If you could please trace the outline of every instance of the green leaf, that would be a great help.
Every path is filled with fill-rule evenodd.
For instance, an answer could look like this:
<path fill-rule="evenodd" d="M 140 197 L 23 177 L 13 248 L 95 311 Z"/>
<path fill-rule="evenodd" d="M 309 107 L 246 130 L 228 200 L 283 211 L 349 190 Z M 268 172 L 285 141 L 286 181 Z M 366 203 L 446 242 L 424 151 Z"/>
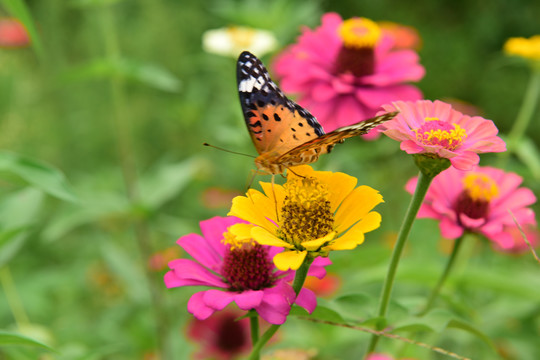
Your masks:
<path fill-rule="evenodd" d="M 441 332 L 447 327 L 449 323 L 455 315 L 448 311 L 441 309 L 434 309 L 425 315 L 421 317 L 411 317 L 394 324 L 394 331 L 418 331 Z"/>
<path fill-rule="evenodd" d="M 101 192 L 86 196 L 81 195 L 81 200 L 77 203 L 70 205 L 53 219 L 49 223 L 42 234 L 45 241 L 54 241 L 61 238 L 71 231 L 81 226 L 93 223 L 105 219 L 109 219 L 127 217 L 130 210 L 130 206 L 125 197 L 115 193 L 107 193 Z"/>
<path fill-rule="evenodd" d="M 15 256 L 22 247 L 35 221 L 35 219 L 42 206 L 44 196 L 42 191 L 32 188 L 31 187 L 5 195 L 0 202 L 0 229 L 4 229 L 0 234 L 0 267 L 6 263 Z"/>
<path fill-rule="evenodd" d="M 51 195 L 63 200 L 70 201 L 76 201 L 76 198 L 63 173 L 49 165 L 37 160 L 29 158 L 7 151 L 0 151 L 0 170 L 17 175 L 30 184 L 42 190 Z"/>
<path fill-rule="evenodd" d="M 337 311 L 344 317 L 364 320 L 375 315 L 374 312 L 377 307 L 378 299 L 368 294 L 362 293 L 355 293 L 353 294 L 348 294 L 337 298 L 332 301 Z"/>
<path fill-rule="evenodd" d="M 4 331 L 0 330 L 0 346 L 12 345 L 21 346 L 33 346 L 38 347 L 49 350 L 54 351 L 51 347 L 38 341 L 22 335 L 11 332 Z"/>
<path fill-rule="evenodd" d="M 451 319 L 448 323 L 447 328 L 453 328 L 460 329 L 468 332 L 480 339 L 488 345 L 493 351 L 497 351 L 495 346 L 491 339 L 485 334 L 471 324 L 462 320 L 458 319 Z"/>
<path fill-rule="evenodd" d="M 194 160 L 188 160 L 183 162 L 172 164 L 161 164 L 149 171 L 141 178 L 139 186 L 143 204 L 150 207 L 155 210 L 178 195 L 194 177 L 200 169 L 199 163 Z"/>
<path fill-rule="evenodd" d="M 26 238 L 25 236 L 20 236 L 28 229 L 27 225 L 22 227 L 8 230 L 0 233 L 0 268 L 11 260 L 18 252 L 22 247 Z"/>
<path fill-rule="evenodd" d="M 126 0 L 71 0 L 70 5 L 77 7 L 87 7 L 97 6 L 112 5 Z"/>
<path fill-rule="evenodd" d="M 324 299 L 319 299 L 316 308 L 311 315 L 307 311 L 300 307 L 295 305 L 291 310 L 290 315 L 296 316 L 300 316 L 319 320 L 323 321 L 327 321 L 342 324 L 348 323 L 341 317 L 341 315 L 329 307 L 327 303 Z"/>
<path fill-rule="evenodd" d="M 529 169 L 533 175 L 536 180 L 540 179 L 540 154 L 538 149 L 530 138 L 522 138 L 517 146 L 516 150 L 516 154 L 519 158 Z"/>
<path fill-rule="evenodd" d="M 178 92 L 180 88 L 180 81 L 169 71 L 159 66 L 142 62 L 137 60 L 124 58 L 118 59 L 113 59 L 106 58 L 102 59 L 96 59 L 75 67 L 64 73 L 63 78 L 69 81 L 80 81 L 96 79 L 106 79 L 118 77 L 119 78 L 140 82 L 156 89 L 168 92 Z"/>
<path fill-rule="evenodd" d="M 7 10 L 11 15 L 15 17 L 23 24 L 27 31 L 31 39 L 32 45 L 36 53 L 40 57 L 42 57 L 44 53 L 42 44 L 41 39 L 34 25 L 34 21 L 28 8 L 23 0 L 1 0 L 1 3 Z"/>

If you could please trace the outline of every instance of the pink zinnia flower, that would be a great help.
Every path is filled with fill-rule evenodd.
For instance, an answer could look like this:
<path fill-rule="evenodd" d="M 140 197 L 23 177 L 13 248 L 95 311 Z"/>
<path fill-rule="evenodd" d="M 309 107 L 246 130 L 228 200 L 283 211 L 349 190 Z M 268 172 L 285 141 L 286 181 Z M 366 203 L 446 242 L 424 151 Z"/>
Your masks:
<path fill-rule="evenodd" d="M 367 358 L 366 360 L 394 360 L 394 358 L 392 357 L 381 354 L 370 354 Z M 403 360 L 407 360 L 408 359 L 401 359 Z M 414 359 L 410 359 L 408 360 L 413 360 Z"/>
<path fill-rule="evenodd" d="M 490 167 L 480 167 L 468 172 L 460 171 L 451 167 L 435 177 L 426 195 L 424 202 L 419 210 L 418 217 L 439 219 L 442 236 L 449 239 L 455 239 L 463 235 L 466 230 L 483 235 L 502 249 L 511 249 L 516 245 L 511 228 L 516 228 L 511 212 L 522 227 L 528 224 L 535 224 L 535 214 L 528 206 L 535 202 L 536 198 L 530 189 L 521 187 L 522 178 L 514 173 L 507 173 L 502 170 Z M 412 178 L 406 186 L 408 192 L 413 193 L 416 186 L 417 178 Z"/>
<path fill-rule="evenodd" d="M 188 323 L 187 334 L 188 338 L 194 341 L 198 345 L 199 350 L 194 356 L 195 359 L 205 359 L 228 360 L 240 358 L 241 355 L 245 355 L 251 349 L 249 318 L 244 318 L 238 319 L 244 314 L 237 310 L 224 309 L 225 310 L 210 317 L 204 320 L 193 319 Z"/>
<path fill-rule="evenodd" d="M 496 246 L 495 249 L 503 252 L 510 253 L 519 254 L 531 251 L 530 250 L 530 247 L 525 241 L 521 232 L 517 226 L 514 225 L 510 226 L 505 226 L 503 232 L 509 234 L 513 242 L 512 246 L 505 248 L 501 248 L 500 246 Z M 522 229 L 531 247 L 536 248 L 540 243 L 540 234 L 538 229 L 535 223 L 525 224 Z"/>
<path fill-rule="evenodd" d="M 182 237 L 176 242 L 195 260 L 185 259 L 176 259 L 169 263 L 170 271 L 166 273 L 164 280 L 168 288 L 184 286 L 207 286 L 216 288 L 195 293 L 188 302 L 188 311 L 201 320 L 206 319 L 216 311 L 221 310 L 234 301 L 242 311 L 253 309 L 266 321 L 273 324 L 281 324 L 285 321 L 293 302 L 311 312 L 316 308 L 316 297 L 311 290 L 303 288 L 295 301 L 295 292 L 289 283 L 294 277 L 294 271 L 280 271 L 275 268 L 272 258 L 283 249 L 260 245 L 252 241 L 244 242 L 235 237 L 229 230 L 230 227 L 252 226 L 234 217 L 215 217 L 200 223 L 203 236 L 194 233 Z M 308 274 L 321 278 L 325 275 L 324 267 L 331 262 L 325 258 L 321 258 L 313 263 Z"/>
<path fill-rule="evenodd" d="M 275 61 L 274 68 L 282 89 L 299 95 L 298 102 L 316 116 L 327 132 L 374 116 L 381 105 L 396 100 L 418 100 L 422 98 L 421 91 L 406 82 L 421 80 L 426 70 L 418 63 L 419 57 L 413 49 L 395 49 L 395 37 L 384 31 L 374 22 L 365 18 L 354 18 L 344 21 L 337 13 L 329 13 L 322 16 L 322 25 L 313 31 L 306 28 L 296 44 L 289 46 Z M 378 132 L 371 132 L 366 138 L 374 138 L 378 136 Z"/>
<path fill-rule="evenodd" d="M 14 18 L 2 18 L 0 21 L 0 47 L 10 48 L 14 48 L 28 46 L 30 43 L 30 38 L 23 24 L 18 20 Z"/>
<path fill-rule="evenodd" d="M 410 154 L 432 154 L 442 158 L 450 159 L 452 166 L 460 170 L 469 170 L 479 163 L 478 153 L 495 152 L 501 152 L 506 151 L 506 145 L 502 139 L 497 136 L 498 130 L 494 123 L 479 116 L 469 116 L 452 109 L 449 104 L 439 101 L 422 100 L 414 102 L 407 102 L 399 101 L 383 106 L 384 112 L 397 110 L 401 111 L 394 119 L 385 123 L 378 128 L 393 140 L 401 141 L 400 148 Z"/>

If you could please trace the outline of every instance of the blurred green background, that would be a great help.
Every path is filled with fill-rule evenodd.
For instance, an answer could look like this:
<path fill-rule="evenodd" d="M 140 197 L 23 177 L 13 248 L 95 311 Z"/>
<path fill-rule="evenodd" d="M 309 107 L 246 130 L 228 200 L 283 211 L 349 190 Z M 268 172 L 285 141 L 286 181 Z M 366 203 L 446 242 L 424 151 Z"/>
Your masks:
<path fill-rule="evenodd" d="M 57 353 L 34 347 L 0 347 L 0 359 L 150 359 L 161 347 L 173 359 L 186 359 L 196 346 L 185 339 L 186 301 L 195 289 L 165 289 L 162 278 L 166 270 L 148 268 L 149 257 L 173 246 L 178 237 L 198 230 L 199 220 L 228 213 L 227 202 L 216 200 L 208 188 L 226 194 L 244 192 L 254 169 L 252 160 L 201 146 L 203 142 L 250 154 L 255 153 L 244 125 L 236 91 L 235 59 L 203 52 L 200 39 L 206 30 L 235 24 L 272 30 L 283 48 L 294 41 L 303 26 L 319 26 L 321 13 L 336 11 L 344 17 L 360 16 L 414 26 L 422 37 L 421 62 L 428 72 L 419 85 L 427 99 L 460 99 L 477 107 L 505 133 L 509 131 L 519 109 L 530 73 L 528 68 L 500 53 L 506 38 L 539 34 L 540 2 L 532 0 L 378 1 L 312 1 L 34 0 L 25 3 L 41 41 L 41 48 L 0 49 L 0 149 L 18 153 L 19 172 L 2 166 L 0 210 L 0 262 L 3 290 L 0 294 L 0 329 L 26 334 L 51 346 Z M 423 341 L 475 359 L 536 359 L 540 358 L 540 290 L 539 267 L 528 253 L 520 258 L 492 252 L 485 241 L 471 240 L 457 272 L 442 295 L 448 307 L 493 339 L 499 355 L 477 335 L 454 329 L 426 334 Z M 382 192 L 386 202 L 380 209 L 384 225 L 356 250 L 332 256 L 332 271 L 344 277 L 341 294 L 363 292 L 377 298 L 391 251 L 388 242 L 396 234 L 409 199 L 402 186 L 417 172 L 410 158 L 391 140 L 384 137 L 373 143 L 352 139 L 319 161 L 314 168 L 346 172 Z M 408 250 L 398 273 L 395 297 L 403 306 L 420 302 L 437 279 L 447 256 L 438 250 L 439 231 L 433 221 L 421 220 L 415 225 Z M 351 359 L 364 348 L 369 334 L 293 320 L 283 330 L 280 346 L 317 348 L 321 359 Z M 441 355 L 385 338 L 381 349 L 400 350 L 419 359 L 444 359 Z M 525 176 L 525 184 L 539 194 L 539 177 L 531 165 L 511 157 L 508 169 Z M 537 113 L 527 133 L 534 143 L 540 143 L 540 118 Z M 0 16 L 12 15 L 18 1 L 0 1 Z M 494 163 L 495 156 L 482 156 L 483 165 Z M 68 178 L 65 182 L 49 168 L 57 168 Z M 268 65 L 274 54 L 262 57 Z"/>

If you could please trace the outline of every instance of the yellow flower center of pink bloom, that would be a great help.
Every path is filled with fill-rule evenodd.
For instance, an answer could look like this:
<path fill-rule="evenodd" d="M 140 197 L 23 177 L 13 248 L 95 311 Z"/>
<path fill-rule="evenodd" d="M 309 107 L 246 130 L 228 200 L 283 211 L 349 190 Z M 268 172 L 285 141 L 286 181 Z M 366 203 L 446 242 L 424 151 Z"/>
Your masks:
<path fill-rule="evenodd" d="M 301 242 L 315 240 L 321 238 L 333 231 L 334 219 L 334 215 L 331 210 L 331 205 L 328 199 L 328 189 L 326 185 L 311 177 L 299 178 L 289 179 L 284 186 L 286 196 L 281 211 L 279 225 L 277 232 L 278 237 L 287 242 L 294 245 L 297 248 L 301 248 Z"/>
<path fill-rule="evenodd" d="M 463 190 L 457 199 L 455 207 L 458 214 L 463 214 L 472 219 L 486 219 L 489 212 L 489 205 L 491 200 L 498 195 L 499 191 L 498 187 L 495 181 L 487 175 L 479 173 L 471 173 L 463 178 Z M 459 217 L 457 221 L 461 221 Z"/>
<path fill-rule="evenodd" d="M 371 47 L 372 48 L 376 45 L 381 35 L 381 28 L 373 21 L 366 18 L 352 18 L 344 21 L 341 25 L 338 31 L 343 43 L 346 47 L 355 48 Z"/>
<path fill-rule="evenodd" d="M 499 191 L 498 187 L 495 181 L 486 175 L 478 173 L 473 173 L 466 176 L 463 180 L 464 188 L 468 193 L 471 198 L 475 201 L 484 201 L 488 202 L 494 197 L 498 195 Z"/>
<path fill-rule="evenodd" d="M 536 35 L 529 38 L 523 38 L 521 37 L 508 39 L 504 45 L 503 49 L 506 54 L 511 55 L 519 56 L 524 58 L 537 61 L 540 60 L 540 35 Z"/>
<path fill-rule="evenodd" d="M 452 124 L 442 121 L 435 117 L 427 117 L 424 124 L 419 128 L 411 130 L 416 134 L 416 140 L 424 145 L 433 146 L 441 146 L 449 150 L 454 150 L 460 146 L 467 137 L 467 133 L 462 127 L 457 124 Z"/>

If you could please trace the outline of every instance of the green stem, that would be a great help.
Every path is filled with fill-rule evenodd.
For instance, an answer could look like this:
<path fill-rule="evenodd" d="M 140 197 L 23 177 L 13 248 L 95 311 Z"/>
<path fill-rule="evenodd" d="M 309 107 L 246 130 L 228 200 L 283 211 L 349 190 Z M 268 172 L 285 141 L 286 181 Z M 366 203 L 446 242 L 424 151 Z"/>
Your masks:
<path fill-rule="evenodd" d="M 111 101 L 113 113 L 112 120 L 115 130 L 116 139 L 119 155 L 119 160 L 127 197 L 134 209 L 141 201 L 138 186 L 138 180 L 135 151 L 131 135 L 131 125 L 126 113 L 127 105 L 123 79 L 115 73 L 110 80 Z M 167 359 L 173 359 L 174 357 L 169 347 L 168 336 L 169 319 L 167 315 L 160 283 L 157 282 L 155 276 L 146 265 L 144 261 L 141 261 L 150 296 L 151 306 L 155 322 L 155 338 L 159 351 L 160 358 Z M 114 62 L 120 61 L 122 57 L 115 22 L 114 8 L 110 6 L 104 6 L 101 14 L 103 38 L 106 55 L 109 61 Z M 140 259 L 145 259 L 152 251 L 150 228 L 145 214 L 136 213 L 132 223 Z"/>
<path fill-rule="evenodd" d="M 30 323 L 29 319 L 25 311 L 21 300 L 18 293 L 12 277 L 11 272 L 7 265 L 0 269 L 0 282 L 4 291 L 9 307 L 10 307 L 16 323 L 19 328 L 25 325 Z"/>
<path fill-rule="evenodd" d="M 259 323 L 258 314 L 253 310 L 251 310 L 250 322 L 251 334 L 251 339 L 253 346 L 256 344 L 259 338 Z"/>
<path fill-rule="evenodd" d="M 464 235 L 455 240 L 452 252 L 448 260 L 445 268 L 443 273 L 439 279 L 436 285 L 432 290 L 427 302 L 424 308 L 417 316 L 422 316 L 426 314 L 431 308 L 434 302 L 438 296 L 442 287 L 451 271 L 456 258 L 460 248 L 463 242 L 464 236 Z"/>
<path fill-rule="evenodd" d="M 301 290 L 305 281 L 309 269 L 314 259 L 308 255 L 300 267 L 296 272 L 295 277 L 293 284 L 293 288 L 297 297 Z M 260 352 L 263 347 L 277 331 L 281 325 L 276 325 L 274 324 L 267 330 L 253 347 L 249 360 L 256 360 L 260 358 Z"/>
<path fill-rule="evenodd" d="M 513 126 L 508 136 L 508 151 L 504 153 L 503 160 L 506 161 L 511 152 L 515 152 L 520 140 L 523 136 L 531 120 L 539 98 L 540 96 L 540 69 L 533 69 L 521 106 Z"/>
<path fill-rule="evenodd" d="M 434 176 L 430 176 L 420 172 L 416 188 L 408 208 L 403 222 L 401 226 L 395 246 L 393 251 L 388 270 L 384 283 L 379 303 L 378 316 L 382 318 L 386 316 L 396 272 L 405 244 L 416 216 Z M 372 335 L 366 355 L 374 351 L 379 339 L 379 335 Z"/>

